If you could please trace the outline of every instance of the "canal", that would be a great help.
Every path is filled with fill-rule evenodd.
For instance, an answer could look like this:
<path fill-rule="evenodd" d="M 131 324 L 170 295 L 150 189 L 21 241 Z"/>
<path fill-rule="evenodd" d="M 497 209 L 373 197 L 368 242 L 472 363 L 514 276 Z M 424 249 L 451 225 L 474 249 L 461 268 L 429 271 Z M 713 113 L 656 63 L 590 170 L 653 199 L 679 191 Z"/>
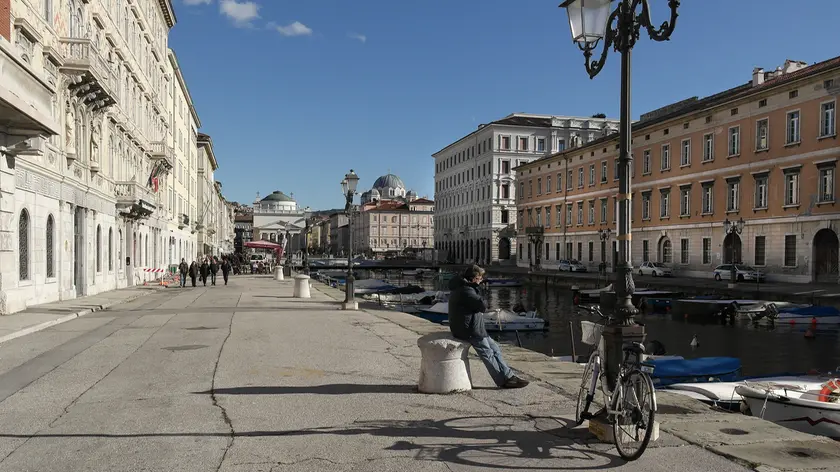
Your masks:
<path fill-rule="evenodd" d="M 669 315 L 654 315 L 639 316 L 636 320 L 646 326 L 648 340 L 657 340 L 664 343 L 668 355 L 678 355 L 688 358 L 715 356 L 735 357 L 741 359 L 744 375 L 772 375 L 784 373 L 800 373 L 815 369 L 821 372 L 840 370 L 840 337 L 838 329 L 816 330 L 814 338 L 805 338 L 806 326 L 779 325 L 774 327 L 754 325 L 747 320 L 736 320 L 734 324 L 709 323 L 701 324 L 673 318 Z M 536 285 L 527 285 L 520 288 L 495 288 L 487 291 L 487 301 L 490 308 L 509 308 L 520 303 L 528 309 L 536 309 L 541 317 L 549 321 L 550 326 L 546 332 L 518 333 L 522 347 L 549 355 L 567 356 L 572 354 L 572 339 L 570 324 L 574 327 L 575 347 L 577 355 L 588 355 L 590 347 L 580 343 L 580 319 L 594 320 L 593 316 L 580 316 L 572 304 L 572 293 L 566 289 Z M 389 280 L 396 285 L 417 284 L 431 290 L 435 289 L 431 281 L 407 278 Z M 492 334 L 500 342 L 517 344 L 515 333 Z M 689 344 L 696 334 L 700 345 L 694 348 Z"/>

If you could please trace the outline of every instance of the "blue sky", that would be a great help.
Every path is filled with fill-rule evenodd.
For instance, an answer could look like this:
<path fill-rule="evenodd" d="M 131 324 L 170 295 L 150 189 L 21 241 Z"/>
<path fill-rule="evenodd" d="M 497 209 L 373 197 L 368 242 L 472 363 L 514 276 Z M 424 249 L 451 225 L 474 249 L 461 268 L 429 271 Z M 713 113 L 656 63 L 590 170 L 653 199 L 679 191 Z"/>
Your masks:
<path fill-rule="evenodd" d="M 391 170 L 420 195 L 434 196 L 434 169 L 431 154 L 474 130 L 477 125 L 517 112 L 589 116 L 597 112 L 619 118 L 619 56 L 611 53 L 606 68 L 592 81 L 585 74 L 581 52 L 572 44 L 565 12 L 558 8 L 559 0 L 255 0 L 173 0 L 179 22 L 173 30 L 170 45 L 176 50 L 203 125 L 202 131 L 212 136 L 221 168 L 217 174 L 228 199 L 251 203 L 258 191 L 263 195 L 277 189 L 293 194 L 301 205 L 321 209 L 342 207 L 339 182 L 351 167 L 361 176 L 360 187 L 368 188 L 375 178 Z M 670 43 L 657 43 L 643 37 L 634 50 L 633 116 L 695 95 L 705 96 L 750 80 L 753 67 L 775 68 L 789 58 L 814 63 L 838 55 L 840 4 L 837 0 L 801 0 L 795 10 L 789 0 L 683 0 L 677 27 Z M 656 24 L 666 19 L 667 0 L 650 0 Z"/>

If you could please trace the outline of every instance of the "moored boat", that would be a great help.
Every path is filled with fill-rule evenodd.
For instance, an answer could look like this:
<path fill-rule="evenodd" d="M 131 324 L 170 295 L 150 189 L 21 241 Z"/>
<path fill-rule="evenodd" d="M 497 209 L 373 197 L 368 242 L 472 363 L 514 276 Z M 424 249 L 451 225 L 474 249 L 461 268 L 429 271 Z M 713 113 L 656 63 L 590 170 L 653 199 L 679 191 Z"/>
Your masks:
<path fill-rule="evenodd" d="M 485 320 L 485 329 L 489 332 L 524 331 L 541 331 L 547 328 L 547 323 L 544 319 L 539 317 L 536 311 L 513 312 L 509 310 L 499 309 L 484 313 Z M 438 302 L 428 308 L 417 313 L 412 313 L 417 316 L 430 321 L 443 324 L 448 323 L 448 302 Z"/>
<path fill-rule="evenodd" d="M 651 377 L 655 386 L 658 388 L 678 383 L 717 382 L 724 381 L 735 381 L 741 379 L 741 359 L 730 357 L 705 357 L 693 359 L 652 359 L 647 362 L 654 365 L 655 370 Z"/>
<path fill-rule="evenodd" d="M 521 281 L 515 279 L 505 278 L 487 278 L 484 282 L 488 288 L 505 287 L 520 287 L 523 285 Z"/>
<path fill-rule="evenodd" d="M 827 382 L 809 382 L 799 381 L 787 383 L 761 382 L 746 382 L 735 389 L 746 405 L 750 414 L 795 430 L 840 440 L 840 390 L 836 386 L 840 380 L 834 379 Z"/>

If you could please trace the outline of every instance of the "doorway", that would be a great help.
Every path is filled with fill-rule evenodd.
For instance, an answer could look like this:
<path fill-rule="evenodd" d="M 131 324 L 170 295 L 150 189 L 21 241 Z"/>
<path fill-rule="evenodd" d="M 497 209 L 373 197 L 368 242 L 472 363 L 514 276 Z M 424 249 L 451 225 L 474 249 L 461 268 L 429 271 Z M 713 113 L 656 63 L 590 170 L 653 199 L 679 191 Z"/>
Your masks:
<path fill-rule="evenodd" d="M 742 243 L 740 237 L 734 233 L 730 233 L 725 237 L 723 247 L 724 245 L 724 264 L 742 264 Z"/>
<path fill-rule="evenodd" d="M 836 234 L 832 229 L 824 228 L 817 232 L 814 238 L 813 246 L 814 276 L 814 282 L 823 282 L 836 283 L 840 274 L 840 256 L 839 251 L 840 247 L 840 243 Z"/>
<path fill-rule="evenodd" d="M 80 207 L 76 205 L 74 213 L 74 261 L 73 265 L 74 277 L 74 281 L 76 296 L 80 297 L 84 295 L 84 218 L 84 210 Z"/>

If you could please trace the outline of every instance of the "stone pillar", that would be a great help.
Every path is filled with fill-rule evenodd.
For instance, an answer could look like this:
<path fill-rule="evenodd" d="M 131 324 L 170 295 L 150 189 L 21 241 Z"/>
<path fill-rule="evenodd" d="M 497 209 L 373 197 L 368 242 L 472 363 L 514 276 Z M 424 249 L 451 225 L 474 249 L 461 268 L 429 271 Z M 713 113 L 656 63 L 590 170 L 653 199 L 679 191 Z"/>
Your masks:
<path fill-rule="evenodd" d="M 15 272 L 17 265 L 15 259 L 15 236 L 14 232 L 15 210 L 15 169 L 8 164 L 15 159 L 0 152 L 0 315 L 9 314 L 9 308 L 7 300 L 7 291 L 13 287 L 13 281 L 17 280 Z M 5 29 L 8 38 L 9 14 L 9 0 L 0 0 L 0 36 Z"/>

